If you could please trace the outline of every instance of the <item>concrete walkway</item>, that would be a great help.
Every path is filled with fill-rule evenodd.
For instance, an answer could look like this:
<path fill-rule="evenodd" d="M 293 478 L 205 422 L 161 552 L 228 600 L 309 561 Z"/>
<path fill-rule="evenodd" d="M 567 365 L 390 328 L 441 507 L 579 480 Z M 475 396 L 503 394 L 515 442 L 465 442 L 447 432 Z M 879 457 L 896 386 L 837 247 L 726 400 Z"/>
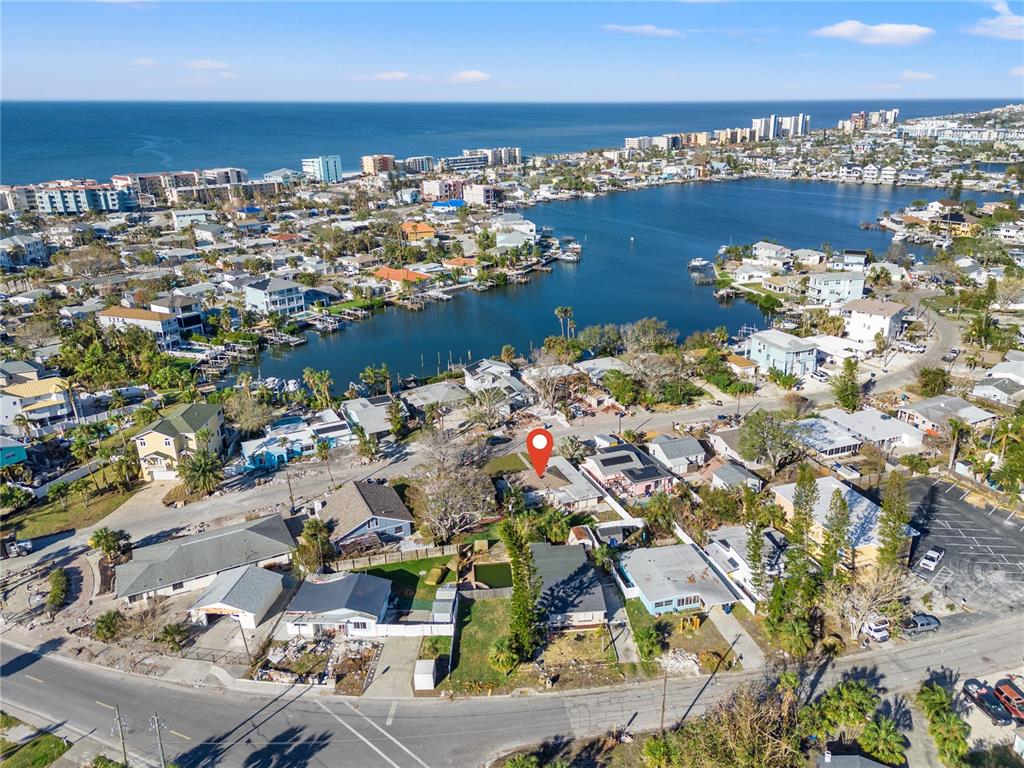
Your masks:
<path fill-rule="evenodd" d="M 371 697 L 386 698 L 410 698 L 414 696 L 412 684 L 415 665 L 418 655 L 421 642 L 421 637 L 390 637 L 385 639 L 374 677 L 364 695 Z"/>
<path fill-rule="evenodd" d="M 732 614 L 726 614 L 720 606 L 715 606 L 709 613 L 709 618 L 725 639 L 731 646 L 734 652 L 741 662 L 744 670 L 752 670 L 765 668 L 766 663 L 765 656 L 757 643 L 749 634 Z"/>
<path fill-rule="evenodd" d="M 610 579 L 604 578 L 601 582 L 609 620 L 609 628 L 618 663 L 636 663 L 640 661 L 639 654 L 631 630 L 621 595 Z"/>

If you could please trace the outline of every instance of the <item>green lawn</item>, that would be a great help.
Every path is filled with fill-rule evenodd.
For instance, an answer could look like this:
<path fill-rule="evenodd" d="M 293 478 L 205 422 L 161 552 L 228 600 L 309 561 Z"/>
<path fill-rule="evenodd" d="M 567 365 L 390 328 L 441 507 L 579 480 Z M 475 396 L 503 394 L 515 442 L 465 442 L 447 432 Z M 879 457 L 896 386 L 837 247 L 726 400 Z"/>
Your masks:
<path fill-rule="evenodd" d="M 329 307 L 328 311 L 333 314 L 340 314 L 342 311 L 352 309 L 362 309 L 371 310 L 379 308 L 383 306 L 383 302 L 379 299 L 353 299 L 334 304 Z"/>
<path fill-rule="evenodd" d="M 72 528 L 81 528 L 90 526 L 108 515 L 132 496 L 139 485 L 127 492 L 123 492 L 105 482 L 114 474 L 107 466 L 95 474 L 101 490 L 93 492 L 89 500 L 83 500 L 80 496 L 72 495 L 67 500 L 67 510 L 61 502 L 41 501 L 15 512 L 4 514 L 0 527 L 5 532 L 15 528 L 18 538 L 33 538 Z"/>
<path fill-rule="evenodd" d="M 21 721 L 5 712 L 0 711 L 0 731 L 4 731 L 15 726 L 19 725 Z"/>
<path fill-rule="evenodd" d="M 451 558 L 444 556 L 400 563 L 389 564 L 366 569 L 366 573 L 388 579 L 392 582 L 392 594 L 398 597 L 398 610 L 423 609 L 430 609 L 438 586 L 426 584 L 425 577 L 432 568 L 445 565 Z M 449 570 L 445 575 L 442 583 L 454 581 L 457 575 Z"/>
<path fill-rule="evenodd" d="M 512 453 L 506 455 L 493 458 L 484 465 L 483 470 L 486 474 L 493 476 L 516 473 L 528 467 L 519 453 Z"/>
<path fill-rule="evenodd" d="M 21 746 L 17 746 L 4 743 L 0 749 L 4 750 L 3 758 L 0 763 L 3 768 L 44 768 L 54 762 L 70 748 L 70 744 L 66 744 L 62 739 L 51 734 L 42 734 L 31 741 Z"/>
<path fill-rule="evenodd" d="M 492 668 L 488 661 L 488 654 L 495 641 L 506 634 L 509 620 L 507 599 L 469 600 L 460 601 L 456 647 L 453 659 L 453 666 L 447 685 L 455 690 L 483 693 L 495 689 L 502 689 L 510 684 L 510 678 Z"/>
<path fill-rule="evenodd" d="M 447 636 L 439 635 L 425 636 L 422 640 L 418 658 L 423 659 L 436 659 L 450 654 L 451 650 L 452 638 Z"/>

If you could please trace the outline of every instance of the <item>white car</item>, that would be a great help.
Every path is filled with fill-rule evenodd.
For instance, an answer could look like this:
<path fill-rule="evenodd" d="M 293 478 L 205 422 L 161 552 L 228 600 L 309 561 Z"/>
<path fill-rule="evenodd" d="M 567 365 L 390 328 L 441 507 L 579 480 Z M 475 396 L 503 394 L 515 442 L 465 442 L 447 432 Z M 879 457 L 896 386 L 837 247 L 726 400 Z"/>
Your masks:
<path fill-rule="evenodd" d="M 931 547 L 921 559 L 918 564 L 919 568 L 930 572 L 934 571 L 936 567 L 943 558 L 945 554 L 945 550 L 940 547 Z"/>
<path fill-rule="evenodd" d="M 874 616 L 866 622 L 861 628 L 861 634 L 870 640 L 880 643 L 890 640 L 889 621 L 886 617 L 878 616 Z"/>

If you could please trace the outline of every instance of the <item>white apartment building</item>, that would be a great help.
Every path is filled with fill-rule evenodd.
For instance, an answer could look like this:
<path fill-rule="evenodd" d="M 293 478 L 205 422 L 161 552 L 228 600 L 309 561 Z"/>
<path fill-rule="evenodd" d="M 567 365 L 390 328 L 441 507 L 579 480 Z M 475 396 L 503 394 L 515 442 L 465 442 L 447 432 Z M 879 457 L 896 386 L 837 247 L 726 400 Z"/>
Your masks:
<path fill-rule="evenodd" d="M 640 136 L 636 137 L 627 137 L 624 142 L 624 148 L 643 151 L 651 149 L 653 140 L 651 136 Z"/>
<path fill-rule="evenodd" d="M 464 187 L 463 192 L 463 198 L 467 204 L 474 204 L 488 207 L 496 204 L 501 198 L 500 190 L 497 186 L 478 184 L 469 184 Z"/>
<path fill-rule="evenodd" d="M 342 178 L 341 160 L 339 155 L 329 155 L 301 159 L 301 172 L 315 181 L 323 183 L 339 183 Z"/>

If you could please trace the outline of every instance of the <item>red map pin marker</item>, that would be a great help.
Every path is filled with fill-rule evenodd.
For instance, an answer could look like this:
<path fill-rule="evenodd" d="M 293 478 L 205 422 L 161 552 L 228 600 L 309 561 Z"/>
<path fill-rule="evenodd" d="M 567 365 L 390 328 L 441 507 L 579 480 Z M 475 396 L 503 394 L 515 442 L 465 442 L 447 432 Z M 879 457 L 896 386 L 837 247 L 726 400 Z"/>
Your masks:
<path fill-rule="evenodd" d="M 553 439 L 551 433 L 547 430 L 540 427 L 531 431 L 527 436 L 526 445 L 532 464 L 539 477 L 543 476 L 549 461 L 553 448 Z"/>

